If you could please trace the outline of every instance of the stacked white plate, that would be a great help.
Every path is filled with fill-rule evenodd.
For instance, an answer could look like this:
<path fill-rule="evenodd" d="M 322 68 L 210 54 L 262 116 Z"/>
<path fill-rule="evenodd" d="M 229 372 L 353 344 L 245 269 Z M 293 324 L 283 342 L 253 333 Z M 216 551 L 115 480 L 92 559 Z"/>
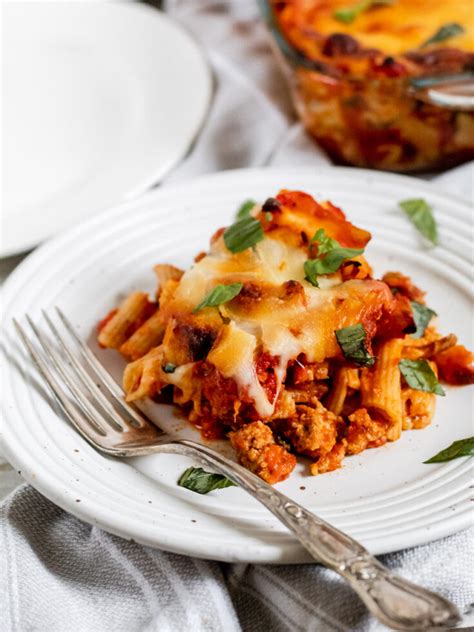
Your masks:
<path fill-rule="evenodd" d="M 181 27 L 158 11 L 138 2 L 5 2 L 2 8 L 3 104 L 3 232 L 0 245 L 0 258 L 29 249 L 50 236 L 101 210 L 136 196 L 158 182 L 186 153 L 203 123 L 211 99 L 212 83 L 210 71 L 199 46 Z"/>

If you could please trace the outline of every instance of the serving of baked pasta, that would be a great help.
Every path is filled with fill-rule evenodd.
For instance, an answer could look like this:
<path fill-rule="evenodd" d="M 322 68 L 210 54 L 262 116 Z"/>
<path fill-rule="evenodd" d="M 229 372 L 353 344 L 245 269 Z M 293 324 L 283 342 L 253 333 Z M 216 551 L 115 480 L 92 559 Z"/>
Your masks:
<path fill-rule="evenodd" d="M 176 404 L 206 439 L 229 438 L 239 462 L 271 484 L 286 479 L 295 466 L 297 454 L 309 458 L 311 474 L 320 474 L 340 468 L 344 457 L 397 440 L 403 430 L 425 428 L 433 417 L 436 397 L 445 395 L 440 382 L 457 385 L 473 383 L 472 353 L 457 343 L 456 335 L 441 335 L 433 323 L 436 314 L 425 303 L 424 293 L 400 272 L 389 272 L 377 280 L 363 254 L 371 233 L 350 223 L 341 210 L 329 202 L 318 202 L 304 192 L 283 190 L 262 205 L 250 202 L 242 206 L 234 224 L 213 234 L 208 252 L 199 253 L 187 272 L 165 263 L 155 266 L 158 287 L 155 298 L 137 290 L 99 323 L 99 345 L 119 351 L 128 361 L 122 381 L 128 402 L 147 398 Z"/>

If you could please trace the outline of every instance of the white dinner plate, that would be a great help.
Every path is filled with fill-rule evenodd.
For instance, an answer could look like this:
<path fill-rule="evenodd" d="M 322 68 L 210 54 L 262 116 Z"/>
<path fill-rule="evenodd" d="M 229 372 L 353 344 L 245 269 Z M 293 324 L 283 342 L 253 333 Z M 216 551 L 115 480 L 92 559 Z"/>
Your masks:
<path fill-rule="evenodd" d="M 428 304 L 439 313 L 442 332 L 456 332 L 462 342 L 471 346 L 470 229 L 469 207 L 463 200 L 442 193 L 434 185 L 407 177 L 343 168 L 280 168 L 225 172 L 156 191 L 101 215 L 47 243 L 25 260 L 6 283 L 4 397 L 3 448 L 7 457 L 33 486 L 66 510 L 109 531 L 155 547 L 200 557 L 253 562 L 301 562 L 309 556 L 274 517 L 241 489 L 231 488 L 201 496 L 175 485 L 180 473 L 193 462 L 175 455 L 155 455 L 127 461 L 105 458 L 88 445 L 50 404 L 35 370 L 15 339 L 10 320 L 14 316 L 22 320 L 25 313 L 40 319 L 40 309 L 60 305 L 106 366 L 119 378 L 124 364 L 115 352 L 97 349 L 94 326 L 121 297 L 135 289 L 154 289 L 153 264 L 164 261 L 187 268 L 198 251 L 205 249 L 215 229 L 230 222 L 239 203 L 247 197 L 264 200 L 282 188 L 302 189 L 322 199 L 328 198 L 347 211 L 349 219 L 374 233 L 367 254 L 379 275 L 386 270 L 401 270 L 428 292 Z M 472 517 L 471 489 L 473 473 L 467 458 L 430 466 L 422 462 L 453 442 L 472 434 L 472 388 L 446 388 L 447 396 L 438 398 L 436 416 L 428 429 L 404 432 L 399 441 L 346 458 L 342 470 L 314 477 L 308 476 L 308 463 L 301 459 L 290 479 L 277 486 L 288 495 L 363 542 L 375 554 L 424 543 L 467 527 Z M 399 200 L 423 196 L 434 208 L 440 231 L 440 246 L 428 250 L 397 205 Z M 177 432 L 186 425 L 167 406 L 147 405 L 149 414 Z"/>
<path fill-rule="evenodd" d="M 212 91 L 211 74 L 201 49 L 188 33 L 162 13 L 138 2 L 20 2 L 3 3 L 3 75 L 2 88 L 3 110 L 3 236 L 0 247 L 0 256 L 7 256 L 26 250 L 59 231 L 98 211 L 132 198 L 160 180 L 186 153 L 202 124 L 209 105 Z"/>

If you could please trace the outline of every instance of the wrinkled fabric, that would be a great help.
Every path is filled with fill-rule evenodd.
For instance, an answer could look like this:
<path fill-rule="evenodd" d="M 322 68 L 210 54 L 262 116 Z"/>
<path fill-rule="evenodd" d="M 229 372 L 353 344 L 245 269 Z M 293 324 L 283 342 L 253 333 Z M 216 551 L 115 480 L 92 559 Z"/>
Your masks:
<path fill-rule="evenodd" d="M 298 632 L 373 632 L 386 629 L 371 618 L 353 591 L 334 573 L 318 565 L 274 566 L 209 562 L 152 549 L 106 533 L 73 517 L 60 509 L 29 486 L 23 485 L 15 490 L 0 507 L 0 631 L 5 632 L 216 632 L 284 632 L 288 630 Z M 468 562 L 474 556 L 472 531 L 466 531 L 427 545 L 379 557 L 393 571 L 449 597 L 464 611 L 473 598 L 472 566 Z"/>
<path fill-rule="evenodd" d="M 372 618 L 350 588 L 338 576 L 319 565 L 273 566 L 208 562 L 148 548 L 110 535 L 69 515 L 27 485 L 18 486 L 16 474 L 0 463 L 0 492 L 15 488 L 0 507 L 0 632 L 249 632 L 373 632 L 386 629 Z M 215 95 L 204 127 L 185 160 L 168 175 L 164 182 L 179 182 L 196 175 L 238 167 L 305 164 L 317 167 L 330 164 L 328 158 L 306 135 L 293 114 L 285 81 L 270 49 L 265 29 L 256 12 L 255 0 L 168 0 L 165 9 L 194 33 L 203 44 L 214 73 Z M 474 600 L 473 529 L 442 540 L 379 558 L 397 573 L 451 598 L 464 612 Z M 446 190 L 472 199 L 473 164 L 458 168 L 439 177 L 438 184 Z"/>

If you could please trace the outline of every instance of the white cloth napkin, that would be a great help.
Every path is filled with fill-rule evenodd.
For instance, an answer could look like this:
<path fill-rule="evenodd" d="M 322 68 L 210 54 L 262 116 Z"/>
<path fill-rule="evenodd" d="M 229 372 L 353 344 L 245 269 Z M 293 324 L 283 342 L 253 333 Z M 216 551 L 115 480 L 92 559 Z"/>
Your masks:
<path fill-rule="evenodd" d="M 0 508 L 0 631 L 5 632 L 203 632 L 373 632 L 387 629 L 371 618 L 355 594 L 337 575 L 318 565 L 272 566 L 237 564 L 230 565 L 194 559 L 151 549 L 108 534 L 67 514 L 26 484 L 17 489 Z M 465 532 L 433 543 L 379 558 L 392 570 L 448 597 L 464 611 L 473 598 L 472 561 L 474 555 L 472 534 Z"/>
<path fill-rule="evenodd" d="M 108 534 L 65 513 L 26 484 L 19 487 L 16 474 L 0 461 L 0 493 L 16 487 L 0 507 L 0 632 L 232 632 L 241 630 L 250 632 L 373 631 L 386 629 L 371 618 L 355 594 L 333 573 L 318 565 L 282 566 L 229 565 L 198 560 L 147 548 Z M 216 77 L 216 94 L 204 129 L 189 155 L 165 180 L 173 183 L 198 174 L 245 166 L 298 164 L 327 165 L 330 161 L 309 139 L 294 118 L 285 83 L 267 43 L 267 34 L 256 13 L 255 0 L 169 0 L 165 8 L 195 34 L 205 46 Z M 452 599 L 464 612 L 474 600 L 473 539 L 472 529 L 430 544 L 380 557 L 391 569 Z M 473 164 L 439 176 L 438 185 L 472 200 Z"/>

